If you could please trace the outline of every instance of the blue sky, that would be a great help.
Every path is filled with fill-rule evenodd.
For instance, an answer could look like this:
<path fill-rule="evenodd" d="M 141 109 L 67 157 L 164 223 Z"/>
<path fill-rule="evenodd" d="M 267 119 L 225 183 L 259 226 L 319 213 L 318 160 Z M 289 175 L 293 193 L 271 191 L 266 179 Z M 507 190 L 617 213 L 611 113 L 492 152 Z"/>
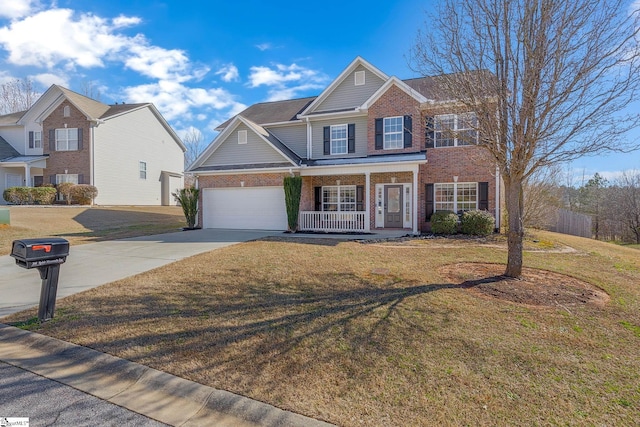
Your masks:
<path fill-rule="evenodd" d="M 357 55 L 361 56 L 387 74 L 404 79 L 418 76 L 408 66 L 409 53 L 419 28 L 425 30 L 426 11 L 433 8 L 433 2 L 413 0 L 374 2 L 361 0 L 312 2 L 254 1 L 174 1 L 111 0 L 107 2 L 16 0 L 0 0 L 0 82 L 25 77 L 34 80 L 41 92 L 55 82 L 83 94 L 83 87 L 90 83 L 99 91 L 101 102 L 153 102 L 180 136 L 192 126 L 200 130 L 207 142 L 215 136 L 215 126 L 253 103 L 319 94 Z M 580 176 L 584 173 L 588 178 L 598 171 L 608 177 L 621 170 L 640 169 L 640 151 L 631 154 L 603 156 L 578 160 L 569 166 Z"/>

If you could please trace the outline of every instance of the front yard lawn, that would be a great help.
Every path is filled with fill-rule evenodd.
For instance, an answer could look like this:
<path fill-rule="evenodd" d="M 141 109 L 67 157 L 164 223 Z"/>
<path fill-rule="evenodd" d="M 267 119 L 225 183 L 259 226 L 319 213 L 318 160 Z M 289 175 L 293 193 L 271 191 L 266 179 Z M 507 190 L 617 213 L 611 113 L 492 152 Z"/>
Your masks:
<path fill-rule="evenodd" d="M 275 239 L 250 242 L 207 253 L 58 301 L 55 320 L 43 325 L 29 325 L 35 309 L 2 320 L 32 330 L 122 357 L 166 372 L 344 426 L 475 425 L 640 425 L 640 256 L 638 250 L 580 238 L 540 232 L 525 259 L 526 266 L 568 275 L 557 288 L 582 281 L 607 293 L 607 300 L 563 300 L 552 291 L 540 302 L 517 303 L 501 299 L 499 286 L 484 293 L 482 285 L 500 282 L 478 278 L 478 263 L 504 263 L 507 257 L 503 242 L 421 240 L 370 244 L 316 240 Z"/>

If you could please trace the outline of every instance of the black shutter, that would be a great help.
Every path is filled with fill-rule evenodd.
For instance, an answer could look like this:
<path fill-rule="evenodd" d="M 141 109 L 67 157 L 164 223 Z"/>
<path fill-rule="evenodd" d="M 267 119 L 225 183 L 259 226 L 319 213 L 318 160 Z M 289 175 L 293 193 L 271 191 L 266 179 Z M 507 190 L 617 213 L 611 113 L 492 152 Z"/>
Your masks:
<path fill-rule="evenodd" d="M 379 150 L 383 149 L 383 118 L 376 118 L 375 121 L 375 150 Z"/>
<path fill-rule="evenodd" d="M 29 131 L 28 136 L 29 141 L 28 142 L 29 145 L 27 146 L 31 149 L 34 148 L 34 133 L 33 131 Z"/>
<path fill-rule="evenodd" d="M 55 175 L 50 175 L 49 178 L 50 184 L 55 185 L 56 183 L 56 175 L 54 174 Z"/>
<path fill-rule="evenodd" d="M 83 132 L 82 128 L 78 128 L 77 134 L 78 142 L 78 149 L 79 151 L 83 149 Z"/>
<path fill-rule="evenodd" d="M 425 134 L 426 148 L 434 148 L 435 135 L 434 122 L 434 118 L 432 117 L 425 117 Z"/>
<path fill-rule="evenodd" d="M 85 184 L 84 179 L 84 175 L 82 174 L 78 174 L 78 184 Z"/>
<path fill-rule="evenodd" d="M 408 148 L 412 146 L 412 117 L 409 115 L 405 115 L 404 118 L 404 148 Z"/>
<path fill-rule="evenodd" d="M 325 126 L 323 129 L 323 154 L 326 155 L 330 155 L 331 151 L 330 150 L 330 126 Z"/>
<path fill-rule="evenodd" d="M 364 186 L 356 186 L 356 210 L 359 211 L 365 211 L 364 201 Z"/>
<path fill-rule="evenodd" d="M 425 187 L 426 212 L 426 221 L 429 222 L 431 217 L 434 212 L 434 184 L 426 184 Z"/>
<path fill-rule="evenodd" d="M 51 152 L 55 151 L 55 129 L 50 129 L 49 132 L 49 151 L 51 151 Z"/>
<path fill-rule="evenodd" d="M 322 209 L 322 187 L 314 187 L 314 210 L 318 212 L 323 210 Z"/>
<path fill-rule="evenodd" d="M 488 182 L 478 182 L 478 206 L 479 210 L 489 210 L 489 205 L 488 201 L 489 197 Z"/>
<path fill-rule="evenodd" d="M 348 153 L 355 153 L 355 124 L 348 124 Z"/>

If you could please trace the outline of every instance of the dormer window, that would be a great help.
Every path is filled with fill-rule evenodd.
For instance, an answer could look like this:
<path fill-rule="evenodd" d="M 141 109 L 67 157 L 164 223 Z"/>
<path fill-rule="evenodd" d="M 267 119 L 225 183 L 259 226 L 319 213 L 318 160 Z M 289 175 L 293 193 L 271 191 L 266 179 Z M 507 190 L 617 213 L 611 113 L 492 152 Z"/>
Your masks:
<path fill-rule="evenodd" d="M 63 117 L 70 117 L 70 106 L 66 105 L 68 106 L 64 106 L 63 111 Z"/>
<path fill-rule="evenodd" d="M 365 85 L 365 71 L 357 71 L 354 73 L 355 77 L 355 86 Z"/>

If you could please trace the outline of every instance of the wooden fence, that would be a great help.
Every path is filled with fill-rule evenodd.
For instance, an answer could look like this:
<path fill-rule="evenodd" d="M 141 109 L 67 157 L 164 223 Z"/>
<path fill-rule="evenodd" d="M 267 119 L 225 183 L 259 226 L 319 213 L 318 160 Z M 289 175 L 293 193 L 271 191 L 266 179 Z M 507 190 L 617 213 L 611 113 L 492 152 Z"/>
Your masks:
<path fill-rule="evenodd" d="M 550 227 L 552 230 L 560 233 L 573 235 L 583 237 L 592 238 L 592 218 L 587 215 L 574 212 L 563 209 L 558 209 L 557 214 L 557 220 L 555 226 Z"/>

